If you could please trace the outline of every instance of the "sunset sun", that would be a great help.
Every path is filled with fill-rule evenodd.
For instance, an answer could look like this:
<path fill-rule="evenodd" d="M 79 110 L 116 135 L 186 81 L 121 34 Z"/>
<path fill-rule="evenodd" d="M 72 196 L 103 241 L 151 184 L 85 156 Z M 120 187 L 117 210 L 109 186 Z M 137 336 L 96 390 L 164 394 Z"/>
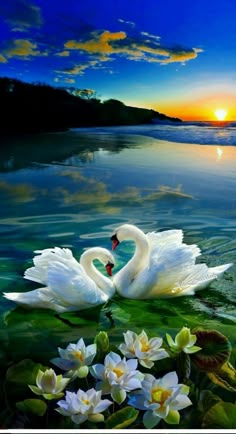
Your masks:
<path fill-rule="evenodd" d="M 225 120 L 225 119 L 227 115 L 227 111 L 224 109 L 216 109 L 218 110 L 214 110 L 216 111 L 214 112 L 217 119 L 217 120 L 221 121 Z"/>

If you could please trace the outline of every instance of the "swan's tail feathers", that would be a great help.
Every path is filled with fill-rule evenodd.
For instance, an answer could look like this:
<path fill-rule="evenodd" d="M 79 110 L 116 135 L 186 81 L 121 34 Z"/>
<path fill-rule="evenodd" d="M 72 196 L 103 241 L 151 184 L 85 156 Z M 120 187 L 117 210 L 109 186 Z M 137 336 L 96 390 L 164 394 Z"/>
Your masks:
<path fill-rule="evenodd" d="M 9 300 L 17 302 L 19 302 L 20 297 L 19 296 L 23 295 L 19 293 L 3 293 L 3 297 L 4 297 Z"/>
<path fill-rule="evenodd" d="M 42 304 L 41 300 L 39 296 L 39 290 L 37 289 L 35 290 L 23 293 L 19 293 L 13 292 L 15 293 L 3 293 L 3 296 L 7 299 L 13 301 L 22 306 L 26 308 L 29 307 L 27 308 L 48 307 L 46 306 L 42 306 Z"/>
<path fill-rule="evenodd" d="M 14 302 L 26 309 L 37 308 L 50 309 L 55 311 L 58 313 L 62 313 L 68 310 L 71 310 L 57 304 L 56 300 L 54 300 L 50 294 L 50 289 L 45 287 L 28 292 L 24 293 L 4 293 L 3 295 L 5 298 Z M 42 296 L 44 293 L 45 297 Z M 42 290 L 42 295 L 41 293 Z"/>
<path fill-rule="evenodd" d="M 233 266 L 233 263 L 228 263 L 223 265 L 210 268 L 209 267 L 209 272 L 214 274 L 218 277 L 224 273 L 226 271 L 232 266 Z"/>
<path fill-rule="evenodd" d="M 25 279 L 33 281 L 39 283 L 43 284 L 47 284 L 47 269 L 46 269 L 42 267 L 33 267 L 29 268 L 25 271 L 24 276 Z"/>
<path fill-rule="evenodd" d="M 55 247 L 56 248 L 52 248 L 41 250 L 36 250 L 35 253 L 39 253 L 35 256 L 34 255 L 33 261 L 35 266 L 46 267 L 52 262 L 56 261 L 64 263 L 72 262 L 73 263 L 77 263 L 76 259 L 74 258 L 71 250 L 67 248 L 63 248 Z"/>
<path fill-rule="evenodd" d="M 206 264 L 198 264 L 193 266 L 188 275 L 182 282 L 178 285 L 174 289 L 176 293 L 175 296 L 188 295 L 194 295 L 195 291 L 200 290 L 205 288 L 222 274 L 230 267 L 234 264 L 227 264 L 211 268 L 208 268 Z"/>

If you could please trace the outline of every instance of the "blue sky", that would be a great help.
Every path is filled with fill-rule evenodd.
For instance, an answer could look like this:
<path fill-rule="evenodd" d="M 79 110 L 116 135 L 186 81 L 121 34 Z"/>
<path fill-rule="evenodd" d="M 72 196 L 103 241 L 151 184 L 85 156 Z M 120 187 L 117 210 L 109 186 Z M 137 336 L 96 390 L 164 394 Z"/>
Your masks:
<path fill-rule="evenodd" d="M 71 87 L 93 89 L 101 99 L 116 98 L 130 105 L 148 107 L 170 115 L 177 116 L 187 119 L 214 119 L 214 109 L 225 108 L 228 112 L 228 118 L 236 119 L 236 111 L 234 104 L 236 93 L 235 77 L 236 61 L 236 35 L 235 30 L 236 2 L 232 0 L 200 0 L 196 1 L 184 0 L 98 0 L 66 0 L 11 0 L 0 5 L 0 24 L 1 28 L 0 55 L 0 75 L 17 78 L 29 82 L 42 82 L 61 87 Z"/>

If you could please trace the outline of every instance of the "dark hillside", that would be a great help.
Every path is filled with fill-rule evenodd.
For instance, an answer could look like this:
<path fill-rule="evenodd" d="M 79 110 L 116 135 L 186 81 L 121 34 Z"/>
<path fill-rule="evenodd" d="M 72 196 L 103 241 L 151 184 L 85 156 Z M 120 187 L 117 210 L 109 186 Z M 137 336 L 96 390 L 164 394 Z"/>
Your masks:
<path fill-rule="evenodd" d="M 13 134 L 46 131 L 61 131 L 72 127 L 95 126 L 130 125 L 151 123 L 156 120 L 173 121 L 181 121 L 180 119 L 168 117 L 153 110 L 131 107 L 127 106 L 120 101 L 112 99 L 103 102 L 95 98 L 87 99 L 72 95 L 65 90 L 52 87 L 48 85 L 40 84 L 33 84 L 25 83 L 15 79 L 4 78 L 0 78 L 0 95 L 1 113 L 0 132 L 3 134 Z"/>

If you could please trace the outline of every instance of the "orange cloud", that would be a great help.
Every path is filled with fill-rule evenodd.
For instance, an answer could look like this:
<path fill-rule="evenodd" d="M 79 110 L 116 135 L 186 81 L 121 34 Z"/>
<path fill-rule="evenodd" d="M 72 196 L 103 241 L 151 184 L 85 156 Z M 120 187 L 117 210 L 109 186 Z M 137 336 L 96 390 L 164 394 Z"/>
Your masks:
<path fill-rule="evenodd" d="M 90 65 L 90 63 L 82 65 L 76 65 L 72 68 L 70 68 L 63 70 L 59 71 L 55 71 L 56 73 L 72 75 L 83 75 L 85 69 L 86 70 Z"/>
<path fill-rule="evenodd" d="M 111 44 L 112 41 L 119 41 L 126 38 L 126 33 L 121 31 L 122 32 L 117 32 L 113 33 L 108 31 L 105 31 L 99 35 L 96 31 L 92 33 L 93 38 L 85 42 L 78 42 L 74 40 L 71 40 L 64 44 L 65 48 L 70 49 L 82 50 L 91 54 L 101 54 L 105 61 L 104 54 L 110 55 L 118 51 Z"/>
<path fill-rule="evenodd" d="M 64 50 L 64 51 L 56 53 L 55 55 L 61 57 L 67 57 L 71 54 L 70 53 L 68 50 Z"/>
<path fill-rule="evenodd" d="M 2 55 L 0 53 L 0 63 L 7 63 L 7 59 Z"/>
<path fill-rule="evenodd" d="M 66 42 L 64 46 L 68 50 L 76 50 L 83 51 L 88 54 L 96 56 L 101 61 L 109 61 L 115 55 L 121 55 L 130 60 L 137 60 L 149 62 L 156 62 L 162 64 L 172 63 L 175 62 L 184 63 L 197 57 L 201 49 L 195 48 L 186 49 L 182 47 L 170 48 L 161 46 L 159 40 L 160 36 L 150 35 L 145 32 L 142 33 L 142 38 L 129 38 L 125 32 L 116 32 L 105 31 L 101 32 L 91 32 L 91 38 L 86 41 L 79 41 L 71 40 Z M 152 38 L 152 40 L 143 38 L 144 35 Z"/>
<path fill-rule="evenodd" d="M 4 55 L 8 58 L 16 57 L 26 59 L 31 57 L 32 56 L 46 56 L 49 54 L 46 52 L 40 52 L 37 48 L 37 44 L 31 42 L 31 41 L 24 39 L 16 39 L 14 40 L 9 42 L 8 47 L 8 48 L 4 50 Z"/>

